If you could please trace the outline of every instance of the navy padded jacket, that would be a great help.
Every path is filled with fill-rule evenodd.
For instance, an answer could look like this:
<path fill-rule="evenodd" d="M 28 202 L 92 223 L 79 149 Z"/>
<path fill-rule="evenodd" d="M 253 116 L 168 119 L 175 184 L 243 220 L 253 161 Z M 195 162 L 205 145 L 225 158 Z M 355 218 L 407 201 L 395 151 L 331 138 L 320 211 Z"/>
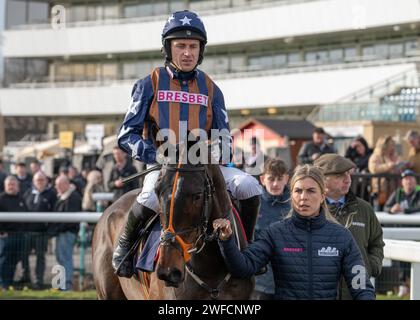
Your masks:
<path fill-rule="evenodd" d="M 275 299 L 336 299 L 338 286 L 341 274 L 345 277 L 353 298 L 370 300 L 375 298 L 374 289 L 365 271 L 364 263 L 359 249 L 350 232 L 339 224 L 331 222 L 326 219 L 325 215 L 322 211 L 317 217 L 307 218 L 300 216 L 294 211 L 291 218 L 272 224 L 260 234 L 260 238 L 241 252 L 237 247 L 232 237 L 225 241 L 219 241 L 219 245 L 228 267 L 234 277 L 246 278 L 252 276 L 270 261 L 273 269 L 275 284 Z"/>

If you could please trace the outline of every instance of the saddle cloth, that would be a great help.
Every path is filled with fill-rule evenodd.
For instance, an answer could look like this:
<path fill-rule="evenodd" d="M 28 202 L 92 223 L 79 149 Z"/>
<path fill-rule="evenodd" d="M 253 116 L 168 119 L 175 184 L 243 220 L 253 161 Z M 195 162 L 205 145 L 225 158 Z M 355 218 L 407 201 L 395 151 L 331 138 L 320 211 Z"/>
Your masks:
<path fill-rule="evenodd" d="M 161 227 L 159 219 L 156 219 L 152 225 L 148 236 L 141 250 L 140 254 L 136 255 L 135 260 L 135 266 L 136 270 L 139 270 L 145 272 L 153 272 L 155 267 L 156 262 L 158 257 L 158 251 L 160 240 L 161 231 Z"/>

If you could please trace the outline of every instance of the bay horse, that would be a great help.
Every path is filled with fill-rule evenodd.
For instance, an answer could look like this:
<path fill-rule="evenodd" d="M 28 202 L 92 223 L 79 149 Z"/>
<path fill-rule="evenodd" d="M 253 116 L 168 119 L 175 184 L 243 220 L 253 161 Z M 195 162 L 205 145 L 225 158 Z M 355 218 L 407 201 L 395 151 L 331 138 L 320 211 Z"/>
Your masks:
<path fill-rule="evenodd" d="M 114 247 L 126 220 L 129 210 L 139 191 L 138 189 L 125 194 L 105 210 L 95 228 L 92 245 L 93 257 L 93 273 L 98 299 L 138 299 L 142 300 L 153 299 L 249 299 L 254 286 L 254 278 L 242 279 L 231 277 L 220 251 L 212 225 L 212 221 L 218 218 L 228 218 L 233 226 L 239 224 L 232 212 L 231 202 L 218 164 L 177 164 L 162 166 L 156 186 L 156 192 L 160 205 L 160 221 L 162 229 L 158 258 L 155 271 L 147 274 L 141 272 L 131 278 L 121 278 L 115 275 L 111 262 Z M 244 248 L 247 242 L 243 232 L 236 232 L 237 242 L 240 248 Z"/>

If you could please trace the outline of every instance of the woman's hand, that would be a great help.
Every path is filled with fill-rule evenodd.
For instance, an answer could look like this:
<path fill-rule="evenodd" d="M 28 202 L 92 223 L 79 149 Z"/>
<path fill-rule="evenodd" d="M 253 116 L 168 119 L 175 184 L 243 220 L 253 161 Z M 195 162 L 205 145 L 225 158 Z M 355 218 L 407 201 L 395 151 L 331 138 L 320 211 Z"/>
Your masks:
<path fill-rule="evenodd" d="M 220 229 L 219 239 L 221 240 L 225 240 L 229 239 L 232 234 L 232 230 L 231 228 L 230 221 L 226 219 L 217 219 L 213 221 L 213 226 L 214 230 Z"/>

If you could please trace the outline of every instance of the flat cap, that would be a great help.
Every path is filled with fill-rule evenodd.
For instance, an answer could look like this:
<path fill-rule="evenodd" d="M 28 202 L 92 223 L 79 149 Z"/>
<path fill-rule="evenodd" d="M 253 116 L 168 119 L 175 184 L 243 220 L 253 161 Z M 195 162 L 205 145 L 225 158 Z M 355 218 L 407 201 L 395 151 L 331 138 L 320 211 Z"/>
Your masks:
<path fill-rule="evenodd" d="M 340 174 L 345 172 L 351 169 L 356 168 L 356 165 L 352 161 L 337 154 L 324 154 L 314 161 L 314 165 L 319 166 L 325 175 L 336 174 Z"/>

